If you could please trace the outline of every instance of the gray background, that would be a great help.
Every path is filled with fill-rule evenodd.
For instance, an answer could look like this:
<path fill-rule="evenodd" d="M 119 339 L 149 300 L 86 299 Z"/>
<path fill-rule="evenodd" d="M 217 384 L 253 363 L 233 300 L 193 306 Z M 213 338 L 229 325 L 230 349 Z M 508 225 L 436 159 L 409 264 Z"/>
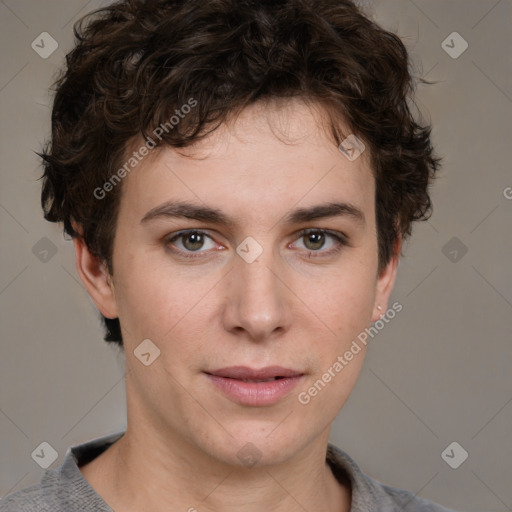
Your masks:
<path fill-rule="evenodd" d="M 372 340 L 366 363 L 353 394 L 333 425 L 332 441 L 353 456 L 365 472 L 386 483 L 410 489 L 421 496 L 463 511 L 512 511 L 512 444 L 510 440 L 512 413 L 512 266 L 512 175 L 509 161 L 512 102 L 511 37 L 512 4 L 510 0 L 365 0 L 364 5 L 381 25 L 401 35 L 423 75 L 439 84 L 418 87 L 418 105 L 434 126 L 433 139 L 445 164 L 433 190 L 434 214 L 429 222 L 417 225 L 403 259 L 392 299 L 403 303 L 403 311 Z M 0 360 L 0 496 L 39 481 L 42 471 L 30 455 L 45 440 L 59 453 L 53 467 L 61 462 L 69 446 L 125 428 L 125 399 L 123 381 L 123 356 L 104 342 L 96 311 L 76 275 L 72 242 L 64 240 L 60 228 L 44 221 L 40 207 L 40 166 L 36 155 L 49 131 L 50 116 L 48 86 L 72 43 L 72 23 L 103 2 L 78 0 L 5 0 L 0 2 L 2 57 L 0 81 L 1 122 L 1 172 L 0 223 L 2 244 L 0 286 L 0 302 L 2 353 Z M 43 31 L 49 32 L 60 46 L 48 59 L 42 59 L 30 46 Z M 453 469 L 440 457 L 444 449 L 455 440 L 470 454 L 459 468 Z M 450 57 L 441 44 L 455 30 L 470 46 L 457 58 Z M 444 43 L 459 51 L 461 42 L 452 36 Z M 453 452 L 452 461 L 460 458 L 460 448 Z"/>

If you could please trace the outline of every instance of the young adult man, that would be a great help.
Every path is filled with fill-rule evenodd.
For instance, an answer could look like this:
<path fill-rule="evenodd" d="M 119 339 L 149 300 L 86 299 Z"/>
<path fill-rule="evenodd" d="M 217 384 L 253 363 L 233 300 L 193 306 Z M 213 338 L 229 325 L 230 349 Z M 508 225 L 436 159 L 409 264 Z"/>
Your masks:
<path fill-rule="evenodd" d="M 403 238 L 410 234 L 412 221 L 425 218 L 431 206 L 427 188 L 439 164 L 430 144 L 429 127 L 419 125 L 408 110 L 413 86 L 407 53 L 399 38 L 377 27 L 350 0 L 286 0 L 269 2 L 250 0 L 125 0 L 100 10 L 77 29 L 77 44 L 57 85 L 52 122 L 52 139 L 42 154 L 45 164 L 42 200 L 47 220 L 61 222 L 74 240 L 78 274 L 106 323 L 106 340 L 122 345 L 126 356 L 127 430 L 72 448 L 61 467 L 45 472 L 41 484 L 4 498 L 0 510 L 200 511 L 446 511 L 408 492 L 383 485 L 362 473 L 350 456 L 328 443 L 331 423 L 349 396 L 363 363 L 366 345 L 356 341 L 369 325 L 387 315 Z"/>

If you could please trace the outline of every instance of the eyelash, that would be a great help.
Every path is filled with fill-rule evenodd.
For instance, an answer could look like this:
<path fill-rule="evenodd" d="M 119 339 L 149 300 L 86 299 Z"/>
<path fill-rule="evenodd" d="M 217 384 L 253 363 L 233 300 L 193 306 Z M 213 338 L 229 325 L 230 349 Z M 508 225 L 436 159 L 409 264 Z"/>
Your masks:
<path fill-rule="evenodd" d="M 319 228 L 308 228 L 300 231 L 297 235 L 296 241 L 307 235 L 313 234 L 323 234 L 328 236 L 335 240 L 336 244 L 335 248 L 328 251 L 307 251 L 309 254 L 309 258 L 319 258 L 332 256 L 339 253 L 342 249 L 344 247 L 349 245 L 346 237 L 343 233 Z M 200 234 L 212 239 L 207 232 L 193 229 L 189 230 L 181 231 L 165 239 L 166 246 L 172 245 L 175 241 L 183 238 L 191 234 Z M 180 249 L 170 249 L 175 253 L 180 253 L 180 256 L 190 259 L 200 257 L 207 251 L 188 251 L 187 255 Z"/>

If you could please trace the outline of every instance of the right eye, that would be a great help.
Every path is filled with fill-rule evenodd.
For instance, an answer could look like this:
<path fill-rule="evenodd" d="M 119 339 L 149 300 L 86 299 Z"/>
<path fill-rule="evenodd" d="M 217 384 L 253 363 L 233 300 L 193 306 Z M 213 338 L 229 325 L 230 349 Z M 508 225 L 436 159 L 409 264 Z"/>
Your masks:
<path fill-rule="evenodd" d="M 215 244 L 213 240 L 209 235 L 202 231 L 196 230 L 189 230 L 183 231 L 168 236 L 165 242 L 167 246 L 171 245 L 173 246 L 172 250 L 175 252 L 181 252 L 184 257 L 198 257 L 194 255 L 187 256 L 187 253 L 196 253 L 201 254 L 207 252 L 215 247 Z M 207 247 L 206 250 L 202 250 L 207 240 L 210 240 L 210 247 Z"/>

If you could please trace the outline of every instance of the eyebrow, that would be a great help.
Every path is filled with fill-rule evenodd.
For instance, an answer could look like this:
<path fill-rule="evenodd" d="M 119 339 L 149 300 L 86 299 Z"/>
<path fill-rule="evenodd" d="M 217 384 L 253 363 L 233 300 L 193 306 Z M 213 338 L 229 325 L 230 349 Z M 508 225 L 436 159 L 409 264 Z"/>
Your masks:
<path fill-rule="evenodd" d="M 217 209 L 182 201 L 168 201 L 148 211 L 141 220 L 141 223 L 146 223 L 156 219 L 167 218 L 184 218 L 231 227 L 235 226 L 235 221 Z M 284 218 L 284 224 L 296 224 L 321 219 L 336 217 L 348 217 L 353 219 L 363 226 L 366 221 L 364 214 L 360 209 L 351 204 L 343 202 L 330 202 L 323 204 L 317 205 L 305 208 L 300 208 L 286 214 Z"/>

